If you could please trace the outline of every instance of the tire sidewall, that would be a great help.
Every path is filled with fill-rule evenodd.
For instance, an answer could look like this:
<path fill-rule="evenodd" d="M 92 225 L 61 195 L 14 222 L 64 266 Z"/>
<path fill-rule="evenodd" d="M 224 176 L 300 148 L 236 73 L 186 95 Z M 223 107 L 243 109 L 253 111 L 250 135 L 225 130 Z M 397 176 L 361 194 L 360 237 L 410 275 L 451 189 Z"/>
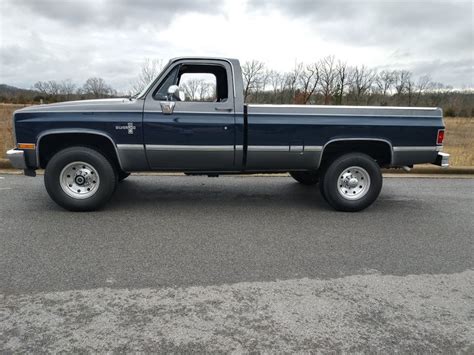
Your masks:
<path fill-rule="evenodd" d="M 112 165 L 104 155 L 93 149 L 85 147 L 71 147 L 63 150 L 55 154 L 49 162 L 45 170 L 44 180 L 46 189 L 51 198 L 58 204 L 64 208 L 74 211 L 88 211 L 97 209 L 103 206 L 109 200 L 115 189 L 117 182 L 117 175 Z M 84 199 L 75 199 L 64 192 L 60 184 L 60 176 L 61 172 L 65 166 L 74 161 L 82 161 L 93 166 L 100 178 L 100 183 L 96 193 L 89 197 Z"/>
<path fill-rule="evenodd" d="M 330 205 L 336 209 L 342 211 L 352 212 L 359 211 L 368 207 L 376 200 L 381 190 L 383 181 L 380 169 L 377 163 L 368 155 L 360 153 L 350 153 L 337 158 L 327 169 L 324 175 L 324 196 Z M 340 174 L 349 166 L 358 166 L 364 168 L 370 176 L 370 185 L 369 189 L 365 195 L 359 199 L 355 200 L 349 200 L 340 195 L 338 188 Z"/>

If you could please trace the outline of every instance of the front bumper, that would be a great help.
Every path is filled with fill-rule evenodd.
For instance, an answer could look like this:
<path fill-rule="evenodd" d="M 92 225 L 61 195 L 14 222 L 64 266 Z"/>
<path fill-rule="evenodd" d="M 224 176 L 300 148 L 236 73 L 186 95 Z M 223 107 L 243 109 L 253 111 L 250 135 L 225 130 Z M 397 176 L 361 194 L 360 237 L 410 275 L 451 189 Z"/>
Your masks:
<path fill-rule="evenodd" d="M 25 155 L 25 151 L 16 149 L 12 149 L 7 151 L 7 157 L 10 161 L 13 167 L 19 169 L 28 169 L 26 162 Z"/>
<path fill-rule="evenodd" d="M 449 160 L 450 154 L 442 152 L 438 152 L 435 163 L 434 164 L 442 167 L 445 168 L 449 167 Z"/>

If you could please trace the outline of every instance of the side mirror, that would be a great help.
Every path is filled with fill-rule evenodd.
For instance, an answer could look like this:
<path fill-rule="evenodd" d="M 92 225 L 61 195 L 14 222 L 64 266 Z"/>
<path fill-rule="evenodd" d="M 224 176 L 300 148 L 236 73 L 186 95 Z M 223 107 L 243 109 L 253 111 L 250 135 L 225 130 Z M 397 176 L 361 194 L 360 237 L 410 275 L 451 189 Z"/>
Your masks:
<path fill-rule="evenodd" d="M 180 101 L 185 101 L 185 94 L 183 90 L 177 85 L 171 85 L 168 89 L 168 95 L 170 100 L 175 99 L 173 100 Z"/>

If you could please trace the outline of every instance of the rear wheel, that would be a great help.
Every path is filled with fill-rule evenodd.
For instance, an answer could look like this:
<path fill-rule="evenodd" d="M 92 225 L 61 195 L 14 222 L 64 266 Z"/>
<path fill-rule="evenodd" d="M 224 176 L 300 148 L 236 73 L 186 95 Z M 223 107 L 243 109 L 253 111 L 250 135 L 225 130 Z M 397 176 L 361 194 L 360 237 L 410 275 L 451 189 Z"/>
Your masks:
<path fill-rule="evenodd" d="M 294 172 L 290 172 L 290 176 L 294 178 L 297 181 L 305 185 L 313 185 L 317 184 L 319 180 L 319 176 L 318 172 L 306 171 L 296 171 Z"/>
<path fill-rule="evenodd" d="M 103 206 L 111 197 L 115 189 L 117 182 L 117 175 L 115 170 L 109 160 L 101 153 L 93 149 L 86 147 L 78 146 L 64 149 L 55 154 L 48 163 L 45 172 L 44 180 L 46 189 L 51 198 L 59 205 L 66 209 L 73 211 L 88 211 L 95 210 Z"/>
<path fill-rule="evenodd" d="M 351 212 L 363 210 L 369 206 L 377 199 L 382 187 L 382 177 L 380 169 L 377 163 L 370 156 L 360 153 L 350 153 L 339 157 L 329 165 L 323 177 L 322 188 L 323 196 L 330 205 L 337 210 Z"/>

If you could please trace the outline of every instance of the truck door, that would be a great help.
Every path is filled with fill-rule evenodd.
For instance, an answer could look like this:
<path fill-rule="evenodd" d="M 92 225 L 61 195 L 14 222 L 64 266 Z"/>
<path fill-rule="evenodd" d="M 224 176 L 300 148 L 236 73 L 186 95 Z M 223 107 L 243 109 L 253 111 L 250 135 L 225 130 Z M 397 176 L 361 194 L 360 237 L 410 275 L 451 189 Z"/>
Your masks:
<path fill-rule="evenodd" d="M 228 62 L 216 60 L 183 60 L 171 64 L 163 74 L 162 79 L 148 94 L 145 100 L 143 121 L 144 131 L 144 139 L 147 157 L 151 168 L 158 170 L 200 171 L 221 171 L 234 169 L 235 138 L 234 95 L 232 81 L 232 68 Z M 171 85 L 177 85 L 184 95 L 169 95 L 168 91 Z"/>

